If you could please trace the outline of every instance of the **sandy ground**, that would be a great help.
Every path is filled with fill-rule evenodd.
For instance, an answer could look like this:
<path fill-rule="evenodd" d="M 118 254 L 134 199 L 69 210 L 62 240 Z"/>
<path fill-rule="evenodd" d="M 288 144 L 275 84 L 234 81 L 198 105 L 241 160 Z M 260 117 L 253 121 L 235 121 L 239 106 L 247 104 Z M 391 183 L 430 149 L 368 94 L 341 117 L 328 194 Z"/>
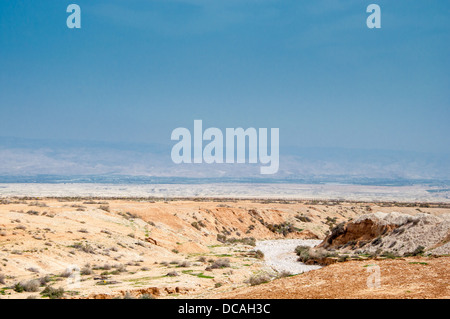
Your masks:
<path fill-rule="evenodd" d="M 214 296 L 216 298 L 240 298 L 257 299 L 261 298 L 276 299 L 305 299 L 310 298 L 314 299 L 323 298 L 336 299 L 355 298 L 391 299 L 428 298 L 450 298 L 450 257 L 441 257 L 439 258 L 409 258 L 390 260 L 350 261 L 335 264 L 316 270 L 311 271 L 294 277 L 278 279 L 266 284 L 252 287 L 246 287 L 223 294 Z M 379 284 L 376 283 L 377 273 L 379 273 Z"/>

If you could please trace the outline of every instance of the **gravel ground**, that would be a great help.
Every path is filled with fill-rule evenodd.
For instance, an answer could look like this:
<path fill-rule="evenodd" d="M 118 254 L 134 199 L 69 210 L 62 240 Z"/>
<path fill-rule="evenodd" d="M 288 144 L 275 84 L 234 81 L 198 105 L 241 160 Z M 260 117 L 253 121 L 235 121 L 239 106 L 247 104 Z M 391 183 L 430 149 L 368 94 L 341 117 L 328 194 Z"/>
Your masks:
<path fill-rule="evenodd" d="M 321 240 L 311 240 L 289 239 L 285 239 L 283 240 L 270 240 L 257 242 L 255 250 L 261 250 L 264 254 L 264 260 L 267 266 L 268 266 L 279 272 L 283 271 L 287 271 L 293 274 L 297 274 L 320 268 L 322 266 L 306 265 L 297 261 L 297 257 L 294 251 L 297 246 L 301 245 L 314 247 L 322 242 Z"/>

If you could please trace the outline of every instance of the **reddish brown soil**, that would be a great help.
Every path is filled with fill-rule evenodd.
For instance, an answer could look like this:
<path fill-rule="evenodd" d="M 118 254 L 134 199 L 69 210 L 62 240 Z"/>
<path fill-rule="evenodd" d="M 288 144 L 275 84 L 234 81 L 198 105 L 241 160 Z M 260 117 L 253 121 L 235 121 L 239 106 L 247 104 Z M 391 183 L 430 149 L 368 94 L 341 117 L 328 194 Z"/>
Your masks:
<path fill-rule="evenodd" d="M 281 279 L 257 286 L 242 288 L 217 296 L 221 298 L 240 298 L 259 299 L 263 298 L 274 299 L 306 299 L 327 298 L 332 299 L 361 298 L 374 299 L 439 298 L 450 299 L 450 257 L 431 258 L 419 257 L 398 259 L 354 261 L 334 264 L 318 270 L 295 276 Z M 380 288 L 368 288 L 367 280 L 371 273 L 368 265 L 378 265 L 380 269 Z"/>

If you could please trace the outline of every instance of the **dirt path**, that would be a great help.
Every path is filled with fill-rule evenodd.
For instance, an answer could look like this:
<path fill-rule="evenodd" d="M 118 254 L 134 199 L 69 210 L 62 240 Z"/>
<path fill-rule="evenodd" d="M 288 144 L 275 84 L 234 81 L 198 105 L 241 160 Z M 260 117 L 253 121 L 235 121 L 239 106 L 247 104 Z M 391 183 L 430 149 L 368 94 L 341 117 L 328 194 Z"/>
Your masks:
<path fill-rule="evenodd" d="M 255 249 L 260 250 L 264 253 L 264 258 L 266 265 L 279 272 L 286 271 L 293 274 L 297 274 L 320 268 L 322 266 L 306 265 L 297 261 L 297 257 L 294 251 L 297 246 L 301 245 L 314 247 L 319 244 L 322 240 L 310 240 L 288 239 L 280 240 L 270 240 L 257 242 Z"/>

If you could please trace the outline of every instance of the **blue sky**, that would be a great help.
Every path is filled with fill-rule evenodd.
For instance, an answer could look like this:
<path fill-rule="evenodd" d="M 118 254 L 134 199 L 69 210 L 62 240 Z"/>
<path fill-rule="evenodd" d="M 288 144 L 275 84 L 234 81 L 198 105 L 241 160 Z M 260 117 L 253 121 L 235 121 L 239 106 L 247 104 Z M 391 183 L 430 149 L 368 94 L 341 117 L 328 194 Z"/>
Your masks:
<path fill-rule="evenodd" d="M 177 126 L 192 128 L 194 119 L 202 119 L 205 127 L 279 127 L 281 146 L 403 150 L 449 154 L 450 136 L 450 36 L 449 23 L 450 3 L 446 1 L 405 0 L 391 1 L 316 0 L 312 1 L 280 0 L 95 0 L 0 1 L 0 105 L 1 117 L 0 136 L 49 139 L 171 144 L 170 134 Z M 366 6 L 371 3 L 380 4 L 382 11 L 382 29 L 372 31 L 366 27 Z M 66 27 L 66 7 L 73 2 L 81 6 L 82 28 L 74 31 Z"/>

